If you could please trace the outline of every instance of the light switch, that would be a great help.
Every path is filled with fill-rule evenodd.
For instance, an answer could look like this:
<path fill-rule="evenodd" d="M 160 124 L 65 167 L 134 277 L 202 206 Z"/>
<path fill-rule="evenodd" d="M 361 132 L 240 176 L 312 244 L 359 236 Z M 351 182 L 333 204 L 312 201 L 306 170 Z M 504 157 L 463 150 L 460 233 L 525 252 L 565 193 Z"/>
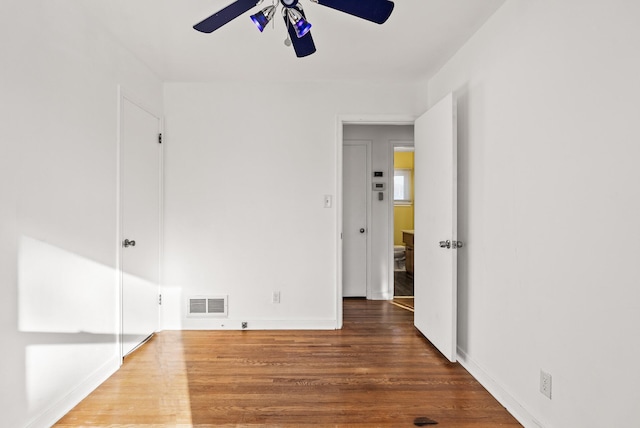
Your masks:
<path fill-rule="evenodd" d="M 332 206 L 332 195 L 324 195 L 324 208 L 331 208 Z"/>

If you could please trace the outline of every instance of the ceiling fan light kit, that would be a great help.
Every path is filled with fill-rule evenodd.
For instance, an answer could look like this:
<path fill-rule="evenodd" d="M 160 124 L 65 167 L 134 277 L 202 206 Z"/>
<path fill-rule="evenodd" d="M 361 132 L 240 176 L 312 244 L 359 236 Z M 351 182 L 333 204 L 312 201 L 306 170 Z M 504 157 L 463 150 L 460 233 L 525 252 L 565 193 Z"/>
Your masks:
<path fill-rule="evenodd" d="M 300 38 L 304 36 L 309 32 L 311 28 L 311 24 L 304 18 L 299 10 L 294 7 L 286 8 L 289 21 L 294 27 L 297 37 Z"/>
<path fill-rule="evenodd" d="M 276 11 L 276 7 L 272 5 L 265 8 L 259 12 L 255 14 L 250 17 L 261 33 L 272 19 Z"/>
<path fill-rule="evenodd" d="M 273 4 L 250 16 L 250 18 L 261 32 L 271 21 L 277 10 L 278 5 L 282 5 L 282 13 L 288 33 L 288 37 L 284 43 L 288 46 L 292 44 L 297 57 L 302 57 L 310 55 L 316 51 L 315 45 L 310 33 L 311 25 L 307 20 L 299 0 L 274 0 Z M 383 24 L 390 17 L 395 4 L 389 0 L 310 0 L 311 2 L 337 10 L 377 24 Z M 193 26 L 198 31 L 205 33 L 210 33 L 214 31 L 253 8 L 261 4 L 263 0 L 238 0 Z"/>

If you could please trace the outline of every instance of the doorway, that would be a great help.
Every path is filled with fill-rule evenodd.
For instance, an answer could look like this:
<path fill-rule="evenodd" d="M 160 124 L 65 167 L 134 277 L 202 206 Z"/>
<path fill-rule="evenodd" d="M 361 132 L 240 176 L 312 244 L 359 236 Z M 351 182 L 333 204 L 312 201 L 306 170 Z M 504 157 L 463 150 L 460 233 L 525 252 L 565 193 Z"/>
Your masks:
<path fill-rule="evenodd" d="M 392 157 L 393 167 L 393 240 L 394 262 L 394 301 L 413 309 L 414 284 L 413 277 L 414 257 L 413 253 L 415 185 L 414 145 L 412 141 L 392 141 L 393 153 Z"/>
<path fill-rule="evenodd" d="M 416 265 L 421 268 L 416 271 L 414 282 L 415 309 L 414 324 L 450 361 L 456 361 L 457 275 L 456 250 L 464 245 L 458 240 L 456 225 L 457 212 L 456 203 L 457 183 L 457 110 L 455 98 L 451 92 L 418 118 L 394 118 L 385 123 L 381 118 L 368 119 L 360 117 L 352 118 L 338 118 L 337 134 L 338 164 L 338 194 L 342 196 L 342 149 L 348 124 L 391 125 L 412 125 L 411 137 L 420 152 L 416 151 L 415 165 L 420 174 L 415 180 L 421 190 L 418 197 L 420 204 L 416 206 L 417 234 L 415 238 L 417 252 Z M 337 242 L 338 261 L 337 265 L 336 316 L 336 327 L 341 329 L 343 324 L 342 277 L 343 261 L 342 239 Z M 393 264 L 392 237 L 386 245 L 388 256 L 387 268 Z M 341 238 L 343 228 L 342 205 L 338 205 L 338 229 Z M 373 154 L 373 172 L 377 177 L 377 155 Z M 433 329 L 424 329 L 424 318 L 431 319 L 426 325 L 434 325 Z M 432 252 L 434 244 L 438 245 L 438 257 Z M 372 225 L 369 230 L 371 238 L 376 229 Z M 393 284 L 393 274 L 389 272 L 390 283 Z M 385 267 L 382 262 L 376 267 Z M 393 227 L 388 227 L 389 235 Z"/>
<path fill-rule="evenodd" d="M 342 297 L 365 297 L 371 300 L 392 300 L 394 293 L 394 272 L 393 189 L 394 176 L 393 159 L 393 145 L 411 145 L 413 141 L 413 124 L 344 124 L 340 151 L 342 155 L 342 163 L 341 197 L 342 207 L 341 226 L 342 240 L 340 261 L 342 262 Z M 355 269 L 362 270 L 361 278 L 366 278 L 366 286 L 361 287 L 359 294 L 352 291 L 352 276 Z M 360 212 L 359 222 L 354 222 L 353 211 Z M 354 176 L 359 176 L 357 190 L 353 186 Z M 354 156 L 355 147 L 361 147 L 359 156 Z M 362 243 L 358 246 L 354 245 L 354 241 Z M 354 157 L 360 160 L 354 162 Z"/>

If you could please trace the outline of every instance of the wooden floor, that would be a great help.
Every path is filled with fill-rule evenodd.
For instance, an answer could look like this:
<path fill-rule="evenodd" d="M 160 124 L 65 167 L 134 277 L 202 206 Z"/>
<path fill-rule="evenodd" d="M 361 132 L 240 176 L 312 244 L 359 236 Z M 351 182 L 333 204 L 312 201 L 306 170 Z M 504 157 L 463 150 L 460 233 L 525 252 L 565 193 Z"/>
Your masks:
<path fill-rule="evenodd" d="M 403 296 L 395 296 L 391 302 L 391 303 L 397 306 L 405 309 L 414 312 L 414 303 L 415 298 L 413 296 L 409 297 Z"/>
<path fill-rule="evenodd" d="M 344 305 L 344 329 L 337 331 L 207 331 L 161 332 L 127 358 L 122 368 L 68 414 L 58 422 L 57 427 L 121 427 L 125 426 L 244 427 L 268 426 L 273 427 L 413 427 L 416 418 L 427 417 L 438 422 L 440 427 L 473 427 L 520 426 L 514 418 L 459 365 L 447 362 L 413 327 L 413 314 L 387 302 L 346 299 Z"/>

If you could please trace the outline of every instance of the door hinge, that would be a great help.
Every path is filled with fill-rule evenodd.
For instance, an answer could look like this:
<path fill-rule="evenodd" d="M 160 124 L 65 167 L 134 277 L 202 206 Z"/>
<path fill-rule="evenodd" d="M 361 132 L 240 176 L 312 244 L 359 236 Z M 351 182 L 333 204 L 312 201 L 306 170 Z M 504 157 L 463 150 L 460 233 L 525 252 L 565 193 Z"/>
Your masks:
<path fill-rule="evenodd" d="M 162 296 L 160 293 L 159 298 L 158 300 L 160 306 L 161 304 L 162 306 Z"/>
<path fill-rule="evenodd" d="M 158 136 L 158 143 L 161 144 L 162 144 L 162 133 L 159 133 Z"/>

